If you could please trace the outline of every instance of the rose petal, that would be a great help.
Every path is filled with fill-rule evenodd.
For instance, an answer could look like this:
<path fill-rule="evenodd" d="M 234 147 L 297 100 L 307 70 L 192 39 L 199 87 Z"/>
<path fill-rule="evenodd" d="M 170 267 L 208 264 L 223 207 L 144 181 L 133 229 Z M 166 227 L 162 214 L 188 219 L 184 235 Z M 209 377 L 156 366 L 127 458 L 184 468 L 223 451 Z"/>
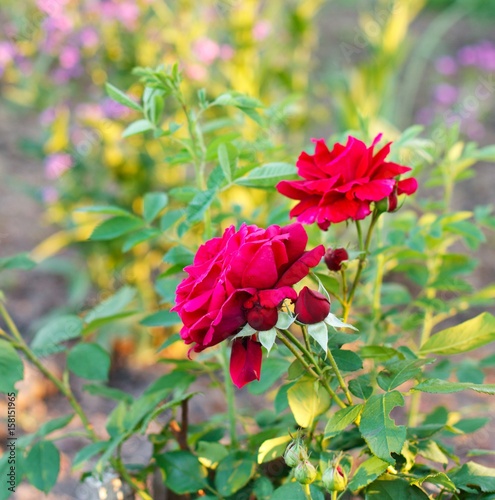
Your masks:
<path fill-rule="evenodd" d="M 261 371 L 262 353 L 261 344 L 255 340 L 255 336 L 248 338 L 240 338 L 233 341 L 230 363 L 230 372 L 233 383 L 239 388 L 254 380 L 259 380 Z"/>

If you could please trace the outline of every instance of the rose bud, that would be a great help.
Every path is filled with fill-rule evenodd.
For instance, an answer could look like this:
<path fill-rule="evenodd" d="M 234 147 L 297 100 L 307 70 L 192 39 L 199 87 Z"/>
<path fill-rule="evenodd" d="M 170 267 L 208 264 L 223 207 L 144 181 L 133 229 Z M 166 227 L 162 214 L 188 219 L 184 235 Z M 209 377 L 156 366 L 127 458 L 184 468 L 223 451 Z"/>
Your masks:
<path fill-rule="evenodd" d="M 298 321 L 305 324 L 313 324 L 322 322 L 328 315 L 330 311 L 330 302 L 325 296 L 318 292 L 310 289 L 308 287 L 304 287 L 301 291 L 295 303 L 295 311 Z"/>
<path fill-rule="evenodd" d="M 313 482 L 316 478 L 317 472 L 314 466 L 308 460 L 304 460 L 298 464 L 294 471 L 294 476 L 297 481 L 302 484 L 309 484 Z"/>
<path fill-rule="evenodd" d="M 340 271 L 342 266 L 342 262 L 348 260 L 349 258 L 348 254 L 345 248 L 338 248 L 336 249 L 328 248 L 324 256 L 324 260 L 327 266 L 330 271 Z"/>
<path fill-rule="evenodd" d="M 306 448 L 303 443 L 301 443 L 300 439 L 294 439 L 288 446 L 284 454 L 284 459 L 287 465 L 292 468 L 297 466 L 300 462 L 308 459 L 308 456 Z"/>
<path fill-rule="evenodd" d="M 322 479 L 323 484 L 327 491 L 332 492 L 340 492 L 345 490 L 347 485 L 347 477 L 344 470 L 341 466 L 332 466 L 327 468 L 323 474 Z"/>

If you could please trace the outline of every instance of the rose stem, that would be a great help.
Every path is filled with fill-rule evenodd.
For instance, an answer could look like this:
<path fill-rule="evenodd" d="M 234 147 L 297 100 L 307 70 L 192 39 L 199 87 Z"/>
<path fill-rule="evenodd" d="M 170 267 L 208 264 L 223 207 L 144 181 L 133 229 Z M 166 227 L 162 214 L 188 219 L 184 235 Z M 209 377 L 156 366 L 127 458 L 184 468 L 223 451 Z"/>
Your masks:
<path fill-rule="evenodd" d="M 32 364 L 36 366 L 41 373 L 52 382 L 67 399 L 74 410 L 79 417 L 89 436 L 92 441 L 98 441 L 96 434 L 84 411 L 77 401 L 69 385 L 62 382 L 43 365 L 29 348 L 22 337 L 16 325 L 1 301 L 0 302 L 0 314 L 3 318 L 12 334 L 17 341 L 16 346 L 26 357 Z"/>
<path fill-rule="evenodd" d="M 346 407 L 345 403 L 340 399 L 330 386 L 327 381 L 324 374 L 309 351 L 304 347 L 290 331 L 286 330 L 282 330 L 288 338 L 288 340 L 280 334 L 279 337 L 282 341 L 293 353 L 311 374 L 312 376 L 321 381 L 322 384 L 332 399 L 342 408 Z M 311 367 L 301 354 L 302 352 L 308 361 L 314 365 L 314 369 Z M 295 345 L 301 352 L 300 354 L 294 347 Z"/>
<path fill-rule="evenodd" d="M 343 391 L 348 401 L 352 406 L 353 400 L 351 395 L 341 373 L 333 356 L 330 349 L 327 349 L 327 355 L 333 370 L 338 380 L 339 384 Z"/>
<path fill-rule="evenodd" d="M 352 285 L 345 303 L 343 314 L 343 321 L 347 322 L 354 296 L 368 254 L 372 233 L 379 216 L 379 214 L 375 211 L 373 213 L 371 221 L 363 248 L 361 227 L 359 221 L 356 221 L 356 225 L 358 233 L 359 244 L 361 252 L 359 259 L 358 268 Z"/>
<path fill-rule="evenodd" d="M 233 383 L 230 377 L 228 353 L 226 344 L 223 342 L 221 348 L 222 364 L 223 368 L 225 392 L 226 395 L 230 434 L 231 446 L 232 448 L 236 448 L 238 444 L 236 429 L 235 395 Z"/>
<path fill-rule="evenodd" d="M 303 486 L 303 488 L 307 500 L 312 500 L 311 492 L 309 483 L 301 486 Z"/>

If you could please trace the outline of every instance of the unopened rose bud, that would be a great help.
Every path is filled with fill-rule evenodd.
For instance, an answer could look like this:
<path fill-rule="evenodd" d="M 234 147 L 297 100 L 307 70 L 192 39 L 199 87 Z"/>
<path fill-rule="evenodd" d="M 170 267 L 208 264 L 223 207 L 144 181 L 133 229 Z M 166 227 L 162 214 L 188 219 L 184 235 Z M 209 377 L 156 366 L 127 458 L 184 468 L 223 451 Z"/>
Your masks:
<path fill-rule="evenodd" d="M 325 488 L 330 492 L 337 491 L 335 492 L 340 492 L 345 490 L 347 486 L 347 477 L 344 470 L 341 466 L 329 466 L 325 471 L 322 477 L 322 481 Z"/>
<path fill-rule="evenodd" d="M 349 258 L 348 254 L 345 248 L 338 248 L 336 249 L 328 248 L 325 254 L 324 259 L 325 263 L 330 271 L 340 271 L 342 266 L 342 262 L 347 261 Z"/>
<path fill-rule="evenodd" d="M 309 484 L 313 482 L 316 478 L 317 472 L 314 466 L 308 460 L 304 460 L 298 464 L 294 471 L 294 476 L 297 481 L 302 484 Z"/>
<path fill-rule="evenodd" d="M 294 439 L 288 446 L 284 454 L 284 459 L 287 465 L 292 468 L 297 466 L 301 462 L 308 459 L 308 456 L 306 448 L 300 439 Z"/>
<path fill-rule="evenodd" d="M 301 291 L 295 303 L 295 308 L 294 310 L 298 321 L 305 324 L 314 324 L 322 322 L 328 315 L 330 311 L 330 302 L 324 295 L 305 286 Z"/>

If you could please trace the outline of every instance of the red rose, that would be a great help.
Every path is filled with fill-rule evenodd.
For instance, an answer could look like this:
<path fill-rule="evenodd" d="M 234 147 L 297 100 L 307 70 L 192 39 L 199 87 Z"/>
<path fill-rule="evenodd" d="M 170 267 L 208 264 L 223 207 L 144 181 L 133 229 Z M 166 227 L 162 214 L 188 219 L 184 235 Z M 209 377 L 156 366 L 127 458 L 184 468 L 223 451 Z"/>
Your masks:
<path fill-rule="evenodd" d="M 398 180 L 398 176 L 411 170 L 411 168 L 394 163 L 384 161 L 390 150 L 390 142 L 375 154 L 374 148 L 381 138 L 380 133 L 369 148 L 361 141 L 349 135 L 346 146 L 337 143 L 330 152 L 323 139 L 313 140 L 316 145 L 314 154 L 301 153 L 297 162 L 298 173 L 303 180 L 279 182 L 276 187 L 280 193 L 292 199 L 301 200 L 290 212 L 291 217 L 297 217 L 298 221 L 309 224 L 316 222 L 321 229 L 326 230 L 330 225 L 350 219 L 359 220 L 363 219 L 371 213 L 370 204 L 392 196 L 391 205 L 397 204 L 394 198 L 399 194 L 413 194 L 417 188 L 417 181 L 413 178 Z"/>
<path fill-rule="evenodd" d="M 189 276 L 182 281 L 176 291 L 176 305 L 172 310 L 178 313 L 183 323 L 181 335 L 187 344 L 193 344 L 192 351 L 199 352 L 237 334 L 247 323 L 257 331 L 270 330 L 277 322 L 277 312 L 284 299 L 296 300 L 297 294 L 292 287 L 309 273 L 309 269 L 319 264 L 325 249 L 321 246 L 306 252 L 307 235 L 301 224 L 293 224 L 285 227 L 271 226 L 265 230 L 253 225 L 249 226 L 243 224 L 237 232 L 233 226 L 225 230 L 223 236 L 208 241 L 199 248 L 192 265 L 185 268 Z M 231 372 L 234 382 L 242 380 L 240 386 L 259 377 L 259 370 L 236 368 L 236 373 L 245 373 L 244 378 L 234 375 L 231 363 Z M 261 344 L 251 339 L 249 345 L 242 343 L 249 356 L 236 356 L 236 359 L 258 359 L 252 354 L 255 349 L 261 354 Z M 240 345 L 236 339 L 236 352 L 240 352 Z"/>
<path fill-rule="evenodd" d="M 305 324 L 313 324 L 322 322 L 328 315 L 330 311 L 330 302 L 324 295 L 305 286 L 300 292 L 295 304 L 295 308 L 294 310 L 298 321 Z"/>
<path fill-rule="evenodd" d="M 343 261 L 347 261 L 349 257 L 346 248 L 338 248 L 336 249 L 328 248 L 325 254 L 324 259 L 325 263 L 330 271 L 336 271 L 334 272 L 340 271 Z"/>

